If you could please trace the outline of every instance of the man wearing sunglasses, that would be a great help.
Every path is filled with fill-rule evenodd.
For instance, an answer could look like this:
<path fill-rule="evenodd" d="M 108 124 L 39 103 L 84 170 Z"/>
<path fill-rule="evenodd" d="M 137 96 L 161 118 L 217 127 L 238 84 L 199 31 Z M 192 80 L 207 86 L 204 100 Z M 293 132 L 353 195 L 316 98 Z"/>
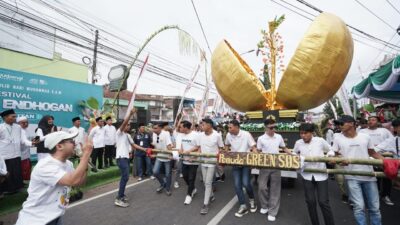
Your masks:
<path fill-rule="evenodd" d="M 272 169 L 260 169 L 260 174 L 258 179 L 259 185 L 259 189 L 258 191 L 261 205 L 260 214 L 268 214 L 268 221 L 275 221 L 277 215 L 279 210 L 280 204 L 281 182 L 281 174 L 280 170 Z M 257 141 L 257 149 L 261 150 L 263 153 L 272 154 L 279 154 L 279 150 L 283 149 L 286 153 L 291 154 L 290 150 L 287 149 L 283 139 L 280 134 L 275 133 L 276 124 L 275 120 L 271 119 L 267 119 L 264 121 L 265 129 L 265 134 L 259 137 Z"/>
<path fill-rule="evenodd" d="M 160 184 L 160 187 L 155 191 L 160 194 L 164 189 L 167 196 L 171 195 L 170 187 L 171 187 L 171 159 L 167 158 L 171 156 L 168 154 L 158 153 L 156 157 L 160 156 L 163 158 L 157 158 L 154 165 L 153 170 L 153 175 L 156 177 Z M 163 130 L 163 126 L 161 124 L 157 124 L 153 126 L 153 136 L 152 140 L 153 140 L 152 144 L 156 150 L 172 150 L 172 144 L 171 137 L 169 132 Z M 161 176 L 161 167 L 164 167 L 165 177 Z"/>
<path fill-rule="evenodd" d="M 82 149 L 83 151 L 78 167 L 74 170 L 72 162 L 66 160 L 74 154 L 75 143 L 73 138 L 77 136 L 78 132 L 70 134 L 63 131 L 59 131 L 45 135 L 44 146 L 50 150 L 50 156 L 40 160 L 34 168 L 31 175 L 31 179 L 28 190 L 28 199 L 23 203 L 23 207 L 19 214 L 16 224 L 21 225 L 29 224 L 32 225 L 62 225 L 62 218 L 69 201 L 70 186 L 79 186 L 85 182 L 88 165 L 93 146 L 91 140 L 86 142 Z"/>

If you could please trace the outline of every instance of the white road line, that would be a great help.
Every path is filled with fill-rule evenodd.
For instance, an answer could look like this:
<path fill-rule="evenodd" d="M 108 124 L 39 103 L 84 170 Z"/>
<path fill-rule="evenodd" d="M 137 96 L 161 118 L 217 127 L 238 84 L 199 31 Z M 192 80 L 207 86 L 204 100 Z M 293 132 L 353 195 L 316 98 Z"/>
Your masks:
<path fill-rule="evenodd" d="M 119 188 L 112 190 L 108 192 L 95 196 L 81 201 L 79 201 L 68 206 L 68 209 L 72 208 L 79 205 L 89 202 L 94 200 L 108 195 L 113 193 L 118 192 Z M 146 182 L 152 179 L 145 179 L 145 180 L 131 184 L 126 186 L 126 190 L 127 189 Z"/>
<path fill-rule="evenodd" d="M 223 207 L 219 213 L 213 218 L 209 221 L 207 225 L 217 225 L 225 216 L 233 207 L 238 201 L 238 199 L 235 195 L 227 204 L 224 208 Z"/>

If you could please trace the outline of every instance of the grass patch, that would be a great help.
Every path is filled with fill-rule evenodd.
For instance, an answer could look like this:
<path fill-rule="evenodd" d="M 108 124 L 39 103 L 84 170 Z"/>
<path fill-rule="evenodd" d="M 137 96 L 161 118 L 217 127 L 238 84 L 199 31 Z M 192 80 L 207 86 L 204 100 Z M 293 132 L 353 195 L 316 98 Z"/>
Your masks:
<path fill-rule="evenodd" d="M 85 192 L 86 191 L 94 188 L 100 186 L 116 181 L 120 179 L 120 172 L 117 166 L 115 166 L 108 169 L 95 173 L 89 172 L 86 182 L 86 184 L 81 187 L 81 190 Z M 22 208 L 22 204 L 28 196 L 27 190 L 25 188 L 23 191 L 12 195 L 5 195 L 4 198 L 0 199 L 0 216 L 14 212 L 18 211 Z"/>

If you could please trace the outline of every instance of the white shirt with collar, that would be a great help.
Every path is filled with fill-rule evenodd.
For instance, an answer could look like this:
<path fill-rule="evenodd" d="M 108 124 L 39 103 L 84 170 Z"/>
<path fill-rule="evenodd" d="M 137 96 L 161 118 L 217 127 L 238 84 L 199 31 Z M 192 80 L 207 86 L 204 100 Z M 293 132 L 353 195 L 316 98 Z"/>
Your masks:
<path fill-rule="evenodd" d="M 91 138 L 93 140 L 93 144 L 94 148 L 103 148 L 105 147 L 104 138 L 105 134 L 105 130 L 104 127 L 97 126 L 91 129 L 93 130 L 90 131 L 89 138 Z"/>
<path fill-rule="evenodd" d="M 225 145 L 230 145 L 230 150 L 233 152 L 250 152 L 252 147 L 256 145 L 256 143 L 251 135 L 248 131 L 240 130 L 239 131 L 237 135 L 233 135 L 230 133 L 227 134 L 225 141 Z"/>
<path fill-rule="evenodd" d="M 169 132 L 167 131 L 161 130 L 160 134 L 155 134 L 157 133 L 153 132 L 152 145 L 156 148 L 154 149 L 163 150 L 168 150 L 167 146 L 172 144 L 171 136 Z M 157 156 L 168 157 L 170 157 L 170 154 L 158 153 Z M 171 161 L 168 159 L 158 158 L 156 159 L 162 162 L 166 162 Z"/>
<path fill-rule="evenodd" d="M 21 156 L 21 144 L 25 145 L 26 146 L 32 146 L 32 142 L 28 140 L 24 132 L 22 132 L 22 128 L 17 124 L 15 124 L 15 123 L 11 125 L 4 123 L 0 125 L 0 155 L 6 160 L 16 158 Z"/>
<path fill-rule="evenodd" d="M 117 132 L 115 127 L 112 125 L 108 125 L 108 124 L 104 126 L 105 132 L 105 141 L 104 139 L 105 145 L 115 145 L 116 141 L 116 132 Z"/>
<path fill-rule="evenodd" d="M 324 152 L 329 151 L 331 150 L 331 146 L 328 143 L 328 142 L 323 139 L 319 137 L 312 137 L 312 138 L 309 143 L 305 143 L 302 139 L 296 141 L 293 151 L 301 156 L 306 157 L 322 157 L 324 156 Z M 310 173 L 302 172 L 301 174 L 305 180 L 311 181 L 313 176 L 315 181 L 322 181 L 327 180 L 328 176 L 327 174 L 317 173 Z M 325 163 L 313 162 L 305 162 L 304 164 L 304 168 L 321 169 L 326 169 L 326 165 Z"/>
<path fill-rule="evenodd" d="M 282 148 L 286 147 L 286 146 L 282 137 L 280 134 L 274 133 L 274 135 L 272 137 L 268 135 L 265 132 L 265 134 L 259 137 L 257 141 L 257 149 L 260 149 L 263 153 L 274 154 L 279 154 L 279 149 Z"/>

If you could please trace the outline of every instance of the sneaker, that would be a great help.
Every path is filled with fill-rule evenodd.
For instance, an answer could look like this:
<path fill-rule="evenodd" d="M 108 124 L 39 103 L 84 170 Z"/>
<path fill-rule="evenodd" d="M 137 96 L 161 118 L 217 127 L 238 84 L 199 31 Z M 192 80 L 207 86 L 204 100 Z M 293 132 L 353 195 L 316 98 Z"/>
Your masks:
<path fill-rule="evenodd" d="M 268 209 L 261 208 L 260 211 L 261 214 L 267 214 L 268 213 Z"/>
<path fill-rule="evenodd" d="M 189 205 L 191 203 L 192 199 L 192 197 L 188 195 L 187 195 L 184 202 L 185 205 Z"/>
<path fill-rule="evenodd" d="M 239 209 L 235 214 L 236 217 L 241 217 L 246 214 L 248 213 L 248 209 L 247 209 L 246 205 L 241 205 L 239 208 Z"/>
<path fill-rule="evenodd" d="M 201 209 L 200 214 L 203 215 L 207 214 L 209 209 L 208 206 L 209 205 L 203 205 L 203 207 Z"/>
<path fill-rule="evenodd" d="M 126 202 L 130 201 L 129 200 L 129 199 L 126 195 L 120 199 L 123 201 Z"/>
<path fill-rule="evenodd" d="M 183 178 L 183 174 L 181 172 L 179 175 L 180 178 Z"/>
<path fill-rule="evenodd" d="M 156 189 L 157 194 L 158 193 L 161 193 L 163 191 L 164 187 L 162 186 L 160 186 L 160 187 Z"/>
<path fill-rule="evenodd" d="M 142 179 L 144 178 L 140 177 L 136 180 L 138 181 L 142 181 Z"/>
<path fill-rule="evenodd" d="M 115 199 L 114 205 L 115 204 L 117 206 L 125 208 L 129 206 L 129 203 L 125 202 L 121 199 Z"/>
<path fill-rule="evenodd" d="M 152 175 L 151 177 L 150 175 L 150 179 L 153 180 L 156 178 Z"/>
<path fill-rule="evenodd" d="M 179 188 L 179 184 L 176 180 L 174 183 L 174 188 L 177 188 L 175 189 Z"/>
<path fill-rule="evenodd" d="M 255 213 L 257 210 L 257 205 L 255 204 L 255 200 L 253 199 L 249 199 L 250 207 L 250 212 Z"/>
<path fill-rule="evenodd" d="M 389 197 L 390 196 L 386 196 L 382 198 L 383 201 L 386 205 L 393 206 L 394 204 Z"/>
<path fill-rule="evenodd" d="M 171 196 L 172 193 L 170 192 L 172 191 L 166 190 L 165 193 L 167 196 Z"/>
<path fill-rule="evenodd" d="M 216 200 L 215 196 L 211 196 L 210 198 L 210 202 L 214 202 Z"/>
<path fill-rule="evenodd" d="M 91 171 L 95 173 L 99 172 L 98 171 L 98 169 L 96 168 L 92 168 Z"/>
<path fill-rule="evenodd" d="M 198 189 L 194 188 L 191 195 L 192 198 L 196 195 L 197 191 L 197 190 Z"/>
<path fill-rule="evenodd" d="M 268 215 L 268 221 L 275 221 L 276 219 L 276 217 L 274 216 Z"/>

